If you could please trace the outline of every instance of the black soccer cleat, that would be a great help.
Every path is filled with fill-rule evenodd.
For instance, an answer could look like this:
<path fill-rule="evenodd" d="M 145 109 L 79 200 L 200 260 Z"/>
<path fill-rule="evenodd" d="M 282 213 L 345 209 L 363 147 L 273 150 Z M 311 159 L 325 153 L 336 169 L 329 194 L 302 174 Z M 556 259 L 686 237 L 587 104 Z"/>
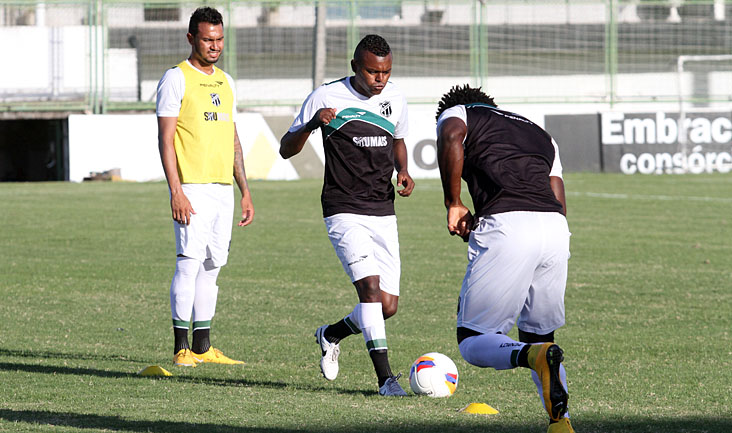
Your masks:
<path fill-rule="evenodd" d="M 542 385 L 542 394 L 545 408 L 552 421 L 559 421 L 567 411 L 568 394 L 560 377 L 560 365 L 563 360 L 563 351 L 559 346 L 553 343 L 534 344 L 529 348 L 528 355 L 528 361 L 529 365 L 538 375 Z"/>

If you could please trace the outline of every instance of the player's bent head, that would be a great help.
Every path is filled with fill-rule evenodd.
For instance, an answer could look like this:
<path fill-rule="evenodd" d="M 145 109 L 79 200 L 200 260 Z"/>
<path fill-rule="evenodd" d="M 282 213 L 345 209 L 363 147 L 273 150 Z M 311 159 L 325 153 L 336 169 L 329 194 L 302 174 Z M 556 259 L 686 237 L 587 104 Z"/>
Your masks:
<path fill-rule="evenodd" d="M 190 18 L 188 31 L 191 35 L 196 36 L 199 30 L 199 23 L 207 23 L 215 25 L 223 25 L 222 15 L 215 9 L 210 7 L 200 7 L 194 11 Z"/>
<path fill-rule="evenodd" d="M 438 119 L 442 112 L 456 105 L 463 105 L 473 103 L 484 103 L 496 107 L 497 105 L 492 97 L 483 92 L 481 87 L 472 88 L 467 84 L 462 86 L 458 85 L 453 86 L 450 91 L 443 95 L 438 105 L 436 116 Z"/>
<path fill-rule="evenodd" d="M 354 51 L 353 59 L 358 62 L 362 62 L 362 56 L 365 52 L 369 52 L 379 57 L 387 57 L 391 52 L 390 46 L 384 38 L 378 35 L 370 34 L 364 37 L 358 44 Z"/>

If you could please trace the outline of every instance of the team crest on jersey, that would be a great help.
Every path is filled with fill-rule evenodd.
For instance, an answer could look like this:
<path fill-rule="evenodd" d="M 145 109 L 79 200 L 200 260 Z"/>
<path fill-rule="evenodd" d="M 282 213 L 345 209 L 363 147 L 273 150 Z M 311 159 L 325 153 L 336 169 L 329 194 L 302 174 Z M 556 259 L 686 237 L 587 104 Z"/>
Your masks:
<path fill-rule="evenodd" d="M 379 104 L 380 108 L 380 114 L 385 117 L 390 117 L 392 113 L 392 109 L 390 101 L 384 101 Z"/>
<path fill-rule="evenodd" d="M 217 107 L 221 105 L 221 103 L 220 96 L 216 93 L 211 93 L 210 95 L 212 104 Z"/>

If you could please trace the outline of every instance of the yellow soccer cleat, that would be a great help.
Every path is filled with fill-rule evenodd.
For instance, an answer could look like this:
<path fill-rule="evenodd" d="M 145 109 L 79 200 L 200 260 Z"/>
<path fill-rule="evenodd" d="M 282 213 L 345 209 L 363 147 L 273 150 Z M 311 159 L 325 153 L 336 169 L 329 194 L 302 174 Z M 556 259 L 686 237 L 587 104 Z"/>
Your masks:
<path fill-rule="evenodd" d="M 537 373 L 542 385 L 542 392 L 545 408 L 549 415 L 552 421 L 557 422 L 562 419 L 567 410 L 567 406 L 568 394 L 560 378 L 560 365 L 563 360 L 563 352 L 559 346 L 553 343 L 533 344 L 528 351 L 527 358 L 529 366 Z"/>
<path fill-rule="evenodd" d="M 550 424 L 547 433 L 575 433 L 568 418 L 562 418 L 558 421 Z"/>
<path fill-rule="evenodd" d="M 173 362 L 175 366 L 195 367 L 198 361 L 194 357 L 192 351 L 189 349 L 180 349 L 174 356 Z"/>
<path fill-rule="evenodd" d="M 222 364 L 237 365 L 244 364 L 244 362 L 239 360 L 234 360 L 224 355 L 220 350 L 210 347 L 209 350 L 202 354 L 191 352 L 193 357 L 197 362 L 202 363 L 215 363 Z"/>

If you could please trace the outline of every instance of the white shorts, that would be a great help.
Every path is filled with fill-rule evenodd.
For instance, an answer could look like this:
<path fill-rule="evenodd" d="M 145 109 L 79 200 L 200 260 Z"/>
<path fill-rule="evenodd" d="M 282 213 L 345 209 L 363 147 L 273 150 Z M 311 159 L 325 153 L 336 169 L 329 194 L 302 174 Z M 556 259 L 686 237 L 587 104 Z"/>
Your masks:
<path fill-rule="evenodd" d="M 174 222 L 174 235 L 176 242 L 176 253 L 202 262 L 209 257 L 216 267 L 221 267 L 227 263 L 232 231 L 234 203 L 233 185 L 219 184 L 183 184 L 182 189 L 196 213 L 191 215 L 190 224 L 186 225 Z"/>
<path fill-rule="evenodd" d="M 324 218 L 329 238 L 344 269 L 353 282 L 357 281 L 369 276 L 380 276 L 380 290 L 395 296 L 399 296 L 400 266 L 399 246 L 396 216 L 369 216 L 345 213 L 341 213 Z"/>
<path fill-rule="evenodd" d="M 459 299 L 457 325 L 483 333 L 509 333 L 518 318 L 518 328 L 523 331 L 543 335 L 547 334 L 564 325 L 564 296 L 566 284 L 570 234 L 565 216 L 555 212 L 507 212 L 480 219 L 478 226 L 471 232 L 468 250 L 468 264 Z"/>

